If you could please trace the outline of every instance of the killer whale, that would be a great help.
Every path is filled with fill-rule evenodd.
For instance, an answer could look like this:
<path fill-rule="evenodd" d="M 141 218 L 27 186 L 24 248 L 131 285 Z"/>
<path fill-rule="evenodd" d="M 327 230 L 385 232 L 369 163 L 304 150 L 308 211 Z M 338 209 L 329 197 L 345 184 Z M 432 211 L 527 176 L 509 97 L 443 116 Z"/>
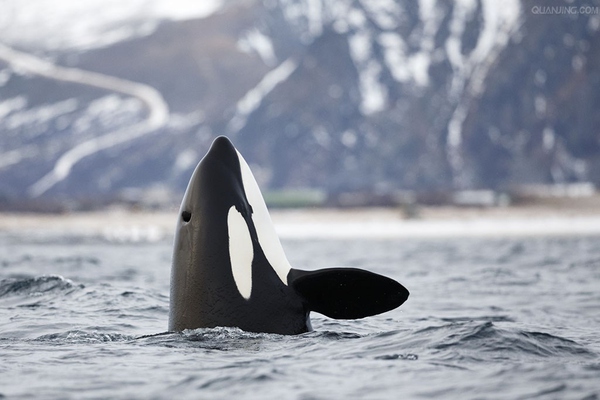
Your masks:
<path fill-rule="evenodd" d="M 259 187 L 247 163 L 228 138 L 221 136 L 214 140 L 209 150 L 193 172 L 180 207 L 175 236 L 171 271 L 169 331 L 223 326 L 240 328 L 245 331 L 284 334 L 298 334 L 312 330 L 309 312 L 314 311 L 336 319 L 356 319 L 392 310 L 405 302 L 409 294 L 408 290 L 395 280 L 364 270 L 353 268 L 328 268 L 315 271 L 306 271 L 292 268 L 285 255 L 271 220 Z"/>

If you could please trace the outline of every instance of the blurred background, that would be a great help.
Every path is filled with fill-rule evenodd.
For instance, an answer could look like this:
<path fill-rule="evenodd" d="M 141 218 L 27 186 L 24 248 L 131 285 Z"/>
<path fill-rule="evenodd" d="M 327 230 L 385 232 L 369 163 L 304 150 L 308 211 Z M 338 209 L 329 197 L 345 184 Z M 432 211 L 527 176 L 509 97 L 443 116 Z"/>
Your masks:
<path fill-rule="evenodd" d="M 600 183 L 600 0 L 575 1 L 463 0 L 450 1 L 340 0 L 212 0 L 208 1 L 162 0 L 0 0 L 0 211 L 69 211 L 99 209 L 115 203 L 145 209 L 170 209 L 178 205 L 191 173 L 216 135 L 228 135 L 248 161 L 271 206 L 406 206 L 408 217 L 414 204 L 490 207 L 528 202 L 580 204 L 583 208 L 600 205 L 596 189 Z"/>

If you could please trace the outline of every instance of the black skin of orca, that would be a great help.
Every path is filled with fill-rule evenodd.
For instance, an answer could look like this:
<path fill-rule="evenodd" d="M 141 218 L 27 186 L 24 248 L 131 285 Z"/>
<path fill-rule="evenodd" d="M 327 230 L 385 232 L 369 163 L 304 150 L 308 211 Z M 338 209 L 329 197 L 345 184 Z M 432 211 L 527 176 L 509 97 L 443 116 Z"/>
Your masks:
<path fill-rule="evenodd" d="M 252 217 L 253 209 L 246 196 L 237 152 L 228 138 L 221 136 L 214 141 L 208 153 L 198 165 L 192 176 L 181 206 L 175 241 L 171 279 L 169 330 L 174 331 L 222 326 L 239 328 L 246 331 L 282 334 L 300 334 L 311 330 L 310 311 L 315 311 L 335 319 L 357 319 L 395 309 L 407 300 L 409 293 L 401 284 L 389 278 L 370 272 L 353 268 L 331 268 L 314 271 L 290 270 L 287 279 L 288 285 L 283 283 L 263 253 Z M 239 292 L 233 276 L 229 252 L 228 213 L 232 205 L 241 213 L 248 227 L 254 252 L 252 264 L 252 287 L 250 299 L 245 299 Z"/>

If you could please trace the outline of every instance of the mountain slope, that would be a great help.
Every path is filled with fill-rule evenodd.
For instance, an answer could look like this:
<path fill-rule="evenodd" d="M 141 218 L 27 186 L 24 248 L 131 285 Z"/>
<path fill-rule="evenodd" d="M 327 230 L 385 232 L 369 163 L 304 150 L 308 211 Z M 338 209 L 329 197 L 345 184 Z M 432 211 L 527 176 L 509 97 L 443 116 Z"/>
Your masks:
<path fill-rule="evenodd" d="M 449 2 L 424 0 L 418 2 L 287 0 L 258 2 L 251 0 L 224 2 L 218 12 L 199 20 L 163 20 L 144 36 L 137 35 L 100 48 L 47 51 L 44 56 L 57 64 L 136 82 L 158 90 L 170 110 L 168 121 L 148 134 L 107 146 L 78 159 L 66 176 L 43 192 L 32 190 L 66 153 L 91 139 L 134 129 L 152 113 L 143 100 L 127 94 L 82 84 L 60 82 L 22 72 L 8 60 L 0 61 L 0 162 L 0 194 L 11 199 L 37 195 L 52 198 L 113 196 L 125 189 L 159 187 L 178 193 L 184 188 L 191 171 L 216 134 L 229 134 L 248 160 L 264 188 L 317 187 L 331 192 L 351 190 L 368 191 L 499 188 L 522 183 L 600 182 L 599 100 L 600 15 L 598 2 L 590 2 L 588 11 L 571 14 L 533 14 L 528 2 L 462 1 Z M 566 6 L 558 0 L 547 5 Z"/>

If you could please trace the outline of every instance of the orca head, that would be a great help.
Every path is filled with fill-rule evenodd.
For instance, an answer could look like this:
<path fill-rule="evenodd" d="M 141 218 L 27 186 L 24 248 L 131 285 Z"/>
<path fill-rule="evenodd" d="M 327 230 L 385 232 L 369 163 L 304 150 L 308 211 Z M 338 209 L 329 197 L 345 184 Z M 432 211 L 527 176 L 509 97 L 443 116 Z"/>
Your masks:
<path fill-rule="evenodd" d="M 232 143 L 226 137 L 222 136 L 215 139 L 208 152 L 197 166 L 192 175 L 182 201 L 179 216 L 178 231 L 190 225 L 197 228 L 204 220 L 204 213 L 222 212 L 233 206 L 243 215 L 250 215 L 251 207 L 246 197 L 243 184 L 238 153 Z"/>
<path fill-rule="evenodd" d="M 193 173 L 182 201 L 177 229 L 178 233 L 204 228 L 215 232 L 227 227 L 231 248 L 237 250 L 238 245 L 246 241 L 246 227 L 251 240 L 258 245 L 283 283 L 287 285 L 287 276 L 291 267 L 286 257 L 270 217 L 264 198 L 248 164 L 227 137 L 219 136 L 213 142 L 208 152 L 198 165 Z M 227 226 L 221 225 L 222 217 L 226 213 L 228 222 Z M 245 225 L 241 223 L 241 219 L 245 221 Z M 232 251 L 234 258 L 236 253 Z"/>

